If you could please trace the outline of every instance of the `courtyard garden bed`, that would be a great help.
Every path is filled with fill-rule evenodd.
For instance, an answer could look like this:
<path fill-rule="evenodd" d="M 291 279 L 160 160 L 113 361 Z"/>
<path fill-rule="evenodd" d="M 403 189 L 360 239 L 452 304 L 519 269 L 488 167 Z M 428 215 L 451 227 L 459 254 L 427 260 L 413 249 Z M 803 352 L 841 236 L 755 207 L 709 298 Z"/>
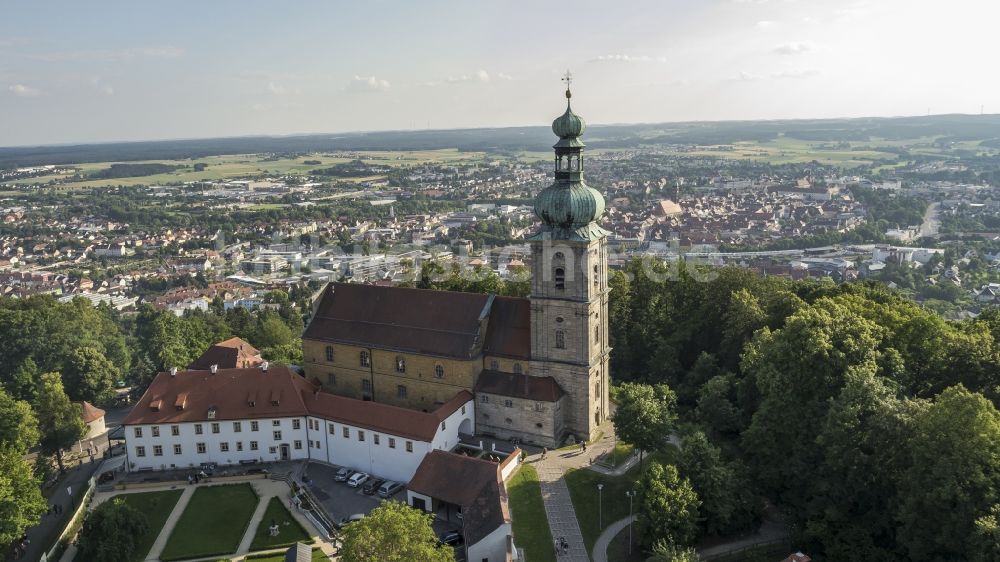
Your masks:
<path fill-rule="evenodd" d="M 257 527 L 250 549 L 251 551 L 264 550 L 290 546 L 297 542 L 311 543 L 312 539 L 304 527 L 296 520 L 285 506 L 281 498 L 271 497 L 263 517 Z M 270 529 L 272 522 L 278 526 L 279 531 L 276 536 L 270 536 Z"/>

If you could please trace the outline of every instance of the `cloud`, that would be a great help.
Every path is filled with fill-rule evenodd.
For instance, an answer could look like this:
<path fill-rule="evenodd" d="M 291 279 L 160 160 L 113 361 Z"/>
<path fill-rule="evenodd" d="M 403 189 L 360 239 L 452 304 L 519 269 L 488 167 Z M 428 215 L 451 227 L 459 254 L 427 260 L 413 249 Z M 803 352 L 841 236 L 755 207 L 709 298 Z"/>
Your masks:
<path fill-rule="evenodd" d="M 102 81 L 99 77 L 95 77 L 90 82 L 92 87 L 101 93 L 110 96 L 114 95 L 114 90 L 113 86 Z"/>
<path fill-rule="evenodd" d="M 88 50 L 41 53 L 26 55 L 33 59 L 52 62 L 67 61 L 123 61 L 144 58 L 155 58 L 166 59 L 182 57 L 186 53 L 183 48 L 168 46 L 160 46 L 158 47 L 147 47 L 120 49 Z"/>
<path fill-rule="evenodd" d="M 777 72 L 770 75 L 771 78 L 780 79 L 803 79 L 813 77 L 819 75 L 820 71 L 816 69 L 799 69 L 797 70 L 792 70 Z"/>
<path fill-rule="evenodd" d="M 666 57 L 657 57 L 646 55 L 636 55 L 614 54 L 602 55 L 589 59 L 588 62 L 597 63 L 602 63 L 606 62 L 611 63 L 645 63 L 652 62 L 663 63 L 667 62 Z"/>
<path fill-rule="evenodd" d="M 347 84 L 347 91 L 354 92 L 376 92 L 388 90 L 391 84 L 386 80 L 371 76 L 366 77 L 355 75 L 353 79 Z"/>
<path fill-rule="evenodd" d="M 465 74 L 458 76 L 450 76 L 444 81 L 450 83 L 481 82 L 489 82 L 491 77 L 487 71 L 483 69 L 480 69 L 471 75 Z M 436 85 L 436 82 L 428 82 L 424 85 Z"/>
<path fill-rule="evenodd" d="M 20 97 L 29 98 L 38 97 L 44 94 L 40 90 L 18 83 L 20 84 L 15 84 L 8 87 L 8 91 L 14 95 Z"/>
<path fill-rule="evenodd" d="M 272 81 L 269 81 L 267 85 L 267 90 L 271 93 L 277 95 L 285 95 L 289 91 L 282 85 Z"/>
<path fill-rule="evenodd" d="M 502 72 L 501 72 L 497 75 L 499 79 L 506 80 L 511 80 L 514 78 L 510 75 L 506 74 Z"/>
<path fill-rule="evenodd" d="M 756 26 L 758 29 L 765 30 L 773 28 L 775 24 L 775 22 L 768 20 L 761 20 L 756 23 Z"/>
<path fill-rule="evenodd" d="M 726 80 L 730 81 L 745 82 L 758 80 L 762 77 L 745 71 L 740 71 L 736 76 Z"/>
<path fill-rule="evenodd" d="M 792 42 L 786 43 L 776 46 L 773 50 L 774 53 L 781 55 L 797 55 L 807 53 L 815 50 L 816 48 L 815 44 L 809 41 L 803 42 Z"/>

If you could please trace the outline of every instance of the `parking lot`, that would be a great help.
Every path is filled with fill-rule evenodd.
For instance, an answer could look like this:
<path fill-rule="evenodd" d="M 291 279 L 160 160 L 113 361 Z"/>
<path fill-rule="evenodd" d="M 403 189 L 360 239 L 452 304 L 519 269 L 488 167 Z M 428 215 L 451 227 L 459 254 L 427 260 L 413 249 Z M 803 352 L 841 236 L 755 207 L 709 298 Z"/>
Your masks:
<path fill-rule="evenodd" d="M 355 488 L 350 487 L 344 482 L 336 482 L 334 478 L 337 468 L 319 463 L 309 463 L 303 473 L 309 478 L 309 489 L 322 504 L 327 513 L 338 523 L 351 515 L 360 514 L 366 514 L 377 506 L 383 499 L 376 494 L 370 496 L 363 493 L 361 487 Z M 437 514 L 433 524 L 434 532 L 439 535 L 448 531 L 461 530 L 461 522 L 452 512 L 450 521 L 444 521 L 440 517 L 446 514 L 442 512 Z M 405 487 L 388 499 L 405 502 L 406 498 Z"/>

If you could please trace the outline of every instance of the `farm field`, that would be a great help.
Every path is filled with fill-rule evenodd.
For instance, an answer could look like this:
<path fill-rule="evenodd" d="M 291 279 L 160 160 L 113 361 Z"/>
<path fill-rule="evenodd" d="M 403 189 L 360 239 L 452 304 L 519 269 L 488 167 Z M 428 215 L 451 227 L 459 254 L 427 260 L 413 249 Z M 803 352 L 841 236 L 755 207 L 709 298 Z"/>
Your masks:
<path fill-rule="evenodd" d="M 130 164 L 162 164 L 186 166 L 171 172 L 144 176 L 70 181 L 72 174 L 58 174 L 8 181 L 10 185 L 44 184 L 53 181 L 61 182 L 54 186 L 60 189 L 82 189 L 111 186 L 153 185 L 197 181 L 213 181 L 263 175 L 300 175 L 357 159 L 371 165 L 380 165 L 394 168 L 432 163 L 454 163 L 481 160 L 486 153 L 478 152 L 463 152 L 456 149 L 418 151 L 365 151 L 309 154 L 294 158 L 274 159 L 255 154 L 224 155 L 182 160 L 148 160 L 126 162 Z M 81 163 L 74 166 L 83 177 L 107 169 L 116 162 Z M 340 181 L 369 181 L 383 176 L 366 176 L 354 178 L 335 178 Z M 193 166 L 198 163 L 207 165 L 204 170 L 196 171 Z M 319 161 L 321 164 L 306 164 L 305 161 Z"/>

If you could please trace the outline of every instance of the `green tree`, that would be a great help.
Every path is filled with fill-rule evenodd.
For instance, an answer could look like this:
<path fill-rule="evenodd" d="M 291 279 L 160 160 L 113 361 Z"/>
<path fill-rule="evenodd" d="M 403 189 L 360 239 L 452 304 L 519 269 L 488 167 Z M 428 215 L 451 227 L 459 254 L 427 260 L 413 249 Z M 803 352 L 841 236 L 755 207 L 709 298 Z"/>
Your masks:
<path fill-rule="evenodd" d="M 268 315 L 262 322 L 255 342 L 263 348 L 275 347 L 287 345 L 292 341 L 293 337 L 292 333 L 288 326 L 276 315 Z"/>
<path fill-rule="evenodd" d="M 8 446 L 26 452 L 38 444 L 39 438 L 38 421 L 29 403 L 15 399 L 0 388 L 0 446 Z"/>
<path fill-rule="evenodd" d="M 72 398 L 78 401 L 85 400 L 95 404 L 102 404 L 109 400 L 114 394 L 114 384 L 121 374 L 115 366 L 108 360 L 100 349 L 90 346 L 75 349 L 64 375 L 67 392 Z"/>
<path fill-rule="evenodd" d="M 616 391 L 617 406 L 612 418 L 617 437 L 639 448 L 641 453 L 647 451 L 652 452 L 660 450 L 666 445 L 675 425 L 677 417 L 675 408 L 677 395 L 665 384 L 651 385 L 636 383 L 623 383 Z"/>
<path fill-rule="evenodd" d="M 1000 453 L 1000 412 L 985 398 L 958 385 L 942 392 L 929 407 L 919 413 L 915 420 L 913 436 L 907 444 L 908 465 L 899 482 L 898 537 L 902 552 L 911 560 L 962 560 L 971 558 L 970 547 L 982 544 L 982 528 L 975 523 L 995 514 L 994 509 L 1000 502 L 1000 469 L 997 464 Z"/>
<path fill-rule="evenodd" d="M 652 549 L 660 542 L 681 546 L 689 546 L 697 534 L 697 519 L 700 502 L 696 493 L 687 479 L 680 477 L 677 468 L 672 465 L 652 463 L 643 474 L 637 513 L 642 544 L 648 549 Z"/>
<path fill-rule="evenodd" d="M 37 524 L 41 515 L 47 510 L 47 503 L 41 492 L 40 481 L 33 475 L 31 466 L 24 457 L 24 451 L 9 445 L 0 445 L 0 498 L 0 544 L 8 545 L 19 538 L 25 530 Z"/>
<path fill-rule="evenodd" d="M 362 520 L 350 523 L 343 529 L 343 547 L 341 551 L 341 559 L 345 562 L 407 562 L 419 560 L 429 562 L 454 562 L 454 551 L 450 548 L 438 548 L 437 539 L 431 524 L 433 516 L 414 509 L 400 502 L 388 501 L 382 503 L 372 511 Z"/>
<path fill-rule="evenodd" d="M 77 542 L 78 550 L 77 556 L 81 559 L 96 562 L 118 562 L 130 560 L 134 557 L 139 538 L 150 528 L 146 515 L 128 504 L 121 498 L 113 498 L 98 506 L 86 516 Z"/>
<path fill-rule="evenodd" d="M 696 417 L 716 434 L 730 434 L 740 429 L 740 420 L 739 411 L 734 402 L 735 396 L 735 377 L 731 374 L 714 376 L 704 383 L 698 390 Z"/>
<path fill-rule="evenodd" d="M 678 464 L 678 468 L 683 476 L 688 479 L 701 501 L 699 511 L 701 523 L 708 534 L 726 535 L 746 530 L 754 525 L 763 509 L 753 492 L 749 481 L 739 466 L 722 458 L 720 449 L 711 444 L 703 432 L 695 432 L 683 438 Z"/>
<path fill-rule="evenodd" d="M 46 373 L 41 376 L 41 381 L 35 405 L 41 436 L 40 444 L 43 454 L 55 455 L 61 471 L 64 470 L 62 451 L 81 439 L 86 433 L 87 427 L 82 419 L 80 407 L 71 402 L 63 387 L 59 373 Z"/>
<path fill-rule="evenodd" d="M 646 558 L 646 562 L 698 562 L 701 560 L 694 548 L 687 547 L 683 547 L 672 544 L 665 541 L 659 541 L 652 549 L 650 557 Z"/>

